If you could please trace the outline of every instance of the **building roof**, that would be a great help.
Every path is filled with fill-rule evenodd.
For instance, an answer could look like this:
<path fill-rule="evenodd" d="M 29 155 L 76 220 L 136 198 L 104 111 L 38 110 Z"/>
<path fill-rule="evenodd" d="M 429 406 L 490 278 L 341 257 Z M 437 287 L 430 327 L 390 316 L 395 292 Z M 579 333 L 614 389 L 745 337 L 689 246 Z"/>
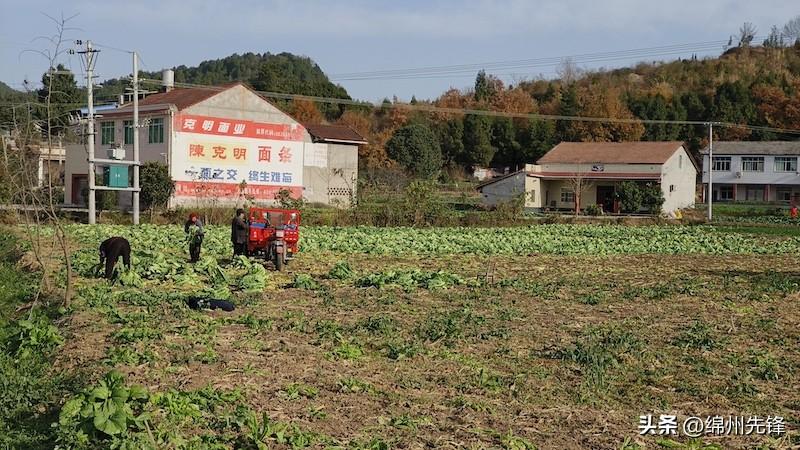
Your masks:
<path fill-rule="evenodd" d="M 517 175 L 521 173 L 526 171 L 524 169 L 513 172 L 497 177 L 484 181 L 480 183 L 476 186 L 476 189 L 479 190 L 486 186 L 490 185 L 509 178 Z M 527 172 L 530 174 L 531 172 Z"/>
<path fill-rule="evenodd" d="M 595 163 L 614 164 L 664 164 L 677 150 L 683 146 L 683 142 L 675 141 L 665 142 L 622 142 L 618 143 L 608 142 L 563 142 L 557 145 L 536 162 L 538 164 L 591 164 Z"/>
<path fill-rule="evenodd" d="M 336 143 L 336 142 L 356 144 L 367 144 L 367 140 L 349 126 L 337 125 L 305 124 L 304 126 L 315 141 L 328 142 Z"/>
<path fill-rule="evenodd" d="M 217 87 L 201 88 L 175 88 L 168 91 L 149 95 L 139 101 L 139 107 L 159 105 L 173 105 L 180 111 L 203 101 L 221 92 L 240 84 L 239 82 Z M 118 108 L 121 110 L 126 110 L 132 108 L 133 104 L 129 102 Z"/>
<path fill-rule="evenodd" d="M 547 180 L 568 179 L 573 179 L 580 175 L 581 178 L 588 180 L 600 179 L 605 180 L 656 180 L 661 180 L 661 173 L 613 172 L 584 172 L 579 174 L 566 172 L 528 172 L 528 176 L 534 177 Z"/>
<path fill-rule="evenodd" d="M 761 141 L 757 142 L 749 141 L 718 141 L 713 143 L 713 151 L 715 154 L 730 155 L 800 155 L 800 141 Z M 708 154 L 708 147 L 701 150 L 701 154 Z"/>
<path fill-rule="evenodd" d="M 586 180 L 661 180 L 661 173 L 613 172 L 587 172 L 580 173 L 581 177 Z M 576 178 L 577 174 L 572 172 L 541 172 L 521 170 L 485 181 L 475 187 L 479 191 L 484 187 L 510 178 L 524 172 L 527 177 L 532 177 L 547 180 L 557 180 L 572 179 Z"/>

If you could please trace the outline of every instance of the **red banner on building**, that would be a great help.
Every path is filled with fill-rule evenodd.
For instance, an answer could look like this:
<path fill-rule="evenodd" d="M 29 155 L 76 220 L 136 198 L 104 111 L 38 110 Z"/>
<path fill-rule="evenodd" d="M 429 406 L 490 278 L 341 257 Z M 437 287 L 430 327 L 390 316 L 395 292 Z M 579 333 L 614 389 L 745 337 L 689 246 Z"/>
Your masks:
<path fill-rule="evenodd" d="M 301 125 L 295 124 L 264 123 L 249 121 L 196 115 L 180 114 L 175 117 L 175 131 L 179 132 L 212 135 L 288 141 L 303 141 L 305 128 Z"/>
<path fill-rule="evenodd" d="M 198 200 L 209 199 L 227 199 L 238 198 L 242 195 L 258 200 L 274 200 L 276 195 L 281 190 L 288 190 L 293 198 L 300 198 L 302 195 L 302 187 L 295 186 L 261 185 L 251 184 L 247 184 L 243 192 L 238 184 L 207 182 L 181 181 L 176 181 L 175 186 L 175 197 L 191 197 Z"/>

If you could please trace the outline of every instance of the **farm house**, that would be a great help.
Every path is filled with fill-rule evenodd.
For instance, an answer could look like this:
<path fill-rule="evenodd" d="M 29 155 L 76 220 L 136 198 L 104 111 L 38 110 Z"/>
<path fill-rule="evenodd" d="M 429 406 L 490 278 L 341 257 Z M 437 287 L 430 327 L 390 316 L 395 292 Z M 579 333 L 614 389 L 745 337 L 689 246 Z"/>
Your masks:
<path fill-rule="evenodd" d="M 114 148 L 124 148 L 127 159 L 132 159 L 133 132 L 139 132 L 141 162 L 158 161 L 166 164 L 177 187 L 169 206 L 241 203 L 246 197 L 262 203 L 272 203 L 279 190 L 288 190 L 294 198 L 302 197 L 310 202 L 329 205 L 347 205 L 354 194 L 358 175 L 358 146 L 366 143 L 363 137 L 348 127 L 328 125 L 303 125 L 240 82 L 216 88 L 172 88 L 167 80 L 165 91 L 144 97 L 139 103 L 140 129 L 135 131 L 132 125 L 132 103 L 127 103 L 103 113 L 96 120 L 96 158 L 108 158 L 108 151 Z M 85 206 L 88 170 L 86 147 L 81 144 L 67 147 L 65 169 L 65 204 Z M 96 179 L 100 182 L 127 184 L 130 175 L 125 167 L 117 166 L 108 170 L 98 166 Z M 118 205 L 124 209 L 130 207 L 132 199 L 130 192 L 119 192 Z"/>
<path fill-rule="evenodd" d="M 659 184 L 665 200 L 661 211 L 668 213 L 693 205 L 695 200 L 695 189 L 698 167 L 681 142 L 634 142 L 618 143 L 596 142 L 562 142 L 552 149 L 534 164 L 527 164 L 524 169 L 486 182 L 478 186 L 484 205 L 491 207 L 513 199 L 521 194 L 525 194 L 525 208 L 533 210 L 573 210 L 575 206 L 575 192 L 580 188 L 580 209 L 596 204 L 606 212 L 619 212 L 620 208 L 615 196 L 617 186 L 626 180 L 641 183 L 653 182 Z"/>

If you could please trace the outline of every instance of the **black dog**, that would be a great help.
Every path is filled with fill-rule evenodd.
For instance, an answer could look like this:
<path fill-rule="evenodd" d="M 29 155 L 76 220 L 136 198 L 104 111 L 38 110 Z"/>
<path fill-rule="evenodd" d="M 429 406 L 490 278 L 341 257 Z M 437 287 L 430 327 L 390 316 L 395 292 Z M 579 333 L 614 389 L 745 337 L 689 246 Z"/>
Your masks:
<path fill-rule="evenodd" d="M 224 311 L 229 312 L 234 310 L 234 304 L 230 302 L 222 300 L 210 299 L 199 297 L 191 297 L 187 299 L 187 303 L 190 308 L 195 310 L 204 309 L 221 309 Z"/>
<path fill-rule="evenodd" d="M 130 270 L 130 256 L 131 250 L 129 242 L 125 238 L 119 237 L 113 237 L 102 242 L 99 249 L 100 263 L 101 265 L 105 263 L 105 278 L 111 280 L 115 266 L 121 255 L 124 265 Z"/>

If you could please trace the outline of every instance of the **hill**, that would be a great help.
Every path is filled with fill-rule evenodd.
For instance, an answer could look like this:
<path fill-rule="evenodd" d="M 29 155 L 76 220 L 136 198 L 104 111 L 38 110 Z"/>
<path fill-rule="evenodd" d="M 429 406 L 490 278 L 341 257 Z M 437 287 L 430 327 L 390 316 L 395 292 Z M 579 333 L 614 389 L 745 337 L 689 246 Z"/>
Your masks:
<path fill-rule="evenodd" d="M 4 98 L 11 95 L 19 94 L 19 92 L 15 90 L 6 84 L 1 81 L 0 82 L 0 98 Z"/>
<path fill-rule="evenodd" d="M 773 45 L 734 47 L 717 57 L 681 59 L 665 63 L 643 63 L 630 67 L 607 71 L 583 72 L 574 67 L 562 72 L 571 75 L 566 79 L 540 79 L 521 82 L 514 86 L 506 85 L 498 78 L 483 72 L 477 75 L 474 88 L 461 90 L 451 89 L 429 103 L 440 107 L 490 110 L 511 113 L 630 119 L 717 122 L 781 129 L 800 130 L 800 46 Z M 371 144 L 364 155 L 375 161 L 387 160 L 383 147 L 395 131 L 409 124 L 423 124 L 436 132 L 446 166 L 458 170 L 472 166 L 518 167 L 533 162 L 559 141 L 606 141 L 679 140 L 687 142 L 690 149 L 696 151 L 706 144 L 707 129 L 702 125 L 589 122 L 471 116 L 413 111 L 412 105 L 396 105 L 392 111 L 384 108 L 370 113 L 346 113 L 341 120 L 355 127 L 367 136 Z M 748 127 L 737 126 L 715 128 L 715 138 L 723 140 L 795 140 L 798 135 Z"/>
<path fill-rule="evenodd" d="M 224 58 L 204 61 L 194 68 L 183 65 L 173 67 L 176 83 L 185 83 L 209 85 L 217 85 L 235 81 L 247 82 L 257 90 L 274 92 L 350 99 L 346 89 L 331 82 L 319 66 L 310 58 L 283 52 L 279 54 L 263 53 L 254 53 L 234 54 Z M 129 81 L 122 79 L 113 79 L 105 81 L 98 91 L 98 98 L 112 99 L 124 91 Z M 329 121 L 335 119 L 341 115 L 342 110 L 337 105 L 319 105 L 319 109 Z M 160 80 L 162 72 L 142 72 L 141 77 Z M 288 103 L 276 101 L 279 105 L 291 110 L 294 106 Z"/>

